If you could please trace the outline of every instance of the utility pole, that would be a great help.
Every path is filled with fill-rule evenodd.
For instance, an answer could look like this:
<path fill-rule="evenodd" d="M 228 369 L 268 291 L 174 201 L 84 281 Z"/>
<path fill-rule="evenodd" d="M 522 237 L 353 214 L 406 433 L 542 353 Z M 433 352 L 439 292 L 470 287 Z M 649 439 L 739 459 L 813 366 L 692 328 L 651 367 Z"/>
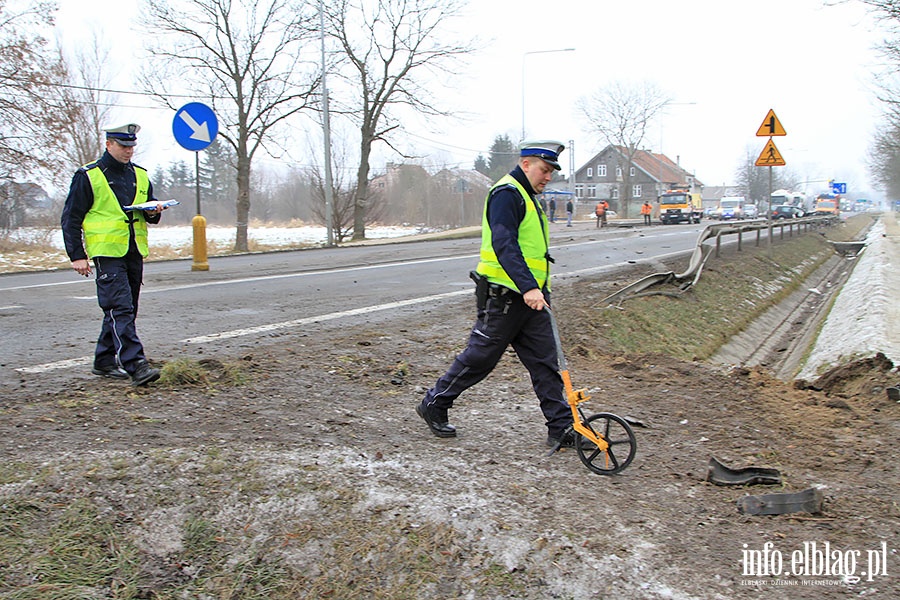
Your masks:
<path fill-rule="evenodd" d="M 327 70 L 325 56 L 324 27 L 323 0 L 319 0 L 320 36 L 322 75 L 323 116 L 324 158 L 325 182 L 324 186 L 326 233 L 326 244 L 329 248 L 334 245 L 333 221 L 333 182 L 331 158 L 331 144 L 329 102 L 326 75 Z"/>

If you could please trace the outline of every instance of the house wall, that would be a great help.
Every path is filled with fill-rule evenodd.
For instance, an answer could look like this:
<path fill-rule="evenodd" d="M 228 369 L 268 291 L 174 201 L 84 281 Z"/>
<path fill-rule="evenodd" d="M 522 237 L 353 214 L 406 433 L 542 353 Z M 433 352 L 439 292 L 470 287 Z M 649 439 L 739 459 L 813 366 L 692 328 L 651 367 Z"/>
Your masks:
<path fill-rule="evenodd" d="M 657 155 L 647 151 L 639 150 L 632 165 L 634 173 L 629 179 L 630 187 L 640 186 L 639 193 L 626 194 L 624 176 L 617 176 L 616 169 L 620 163 L 624 166 L 627 162 L 613 145 L 610 145 L 582 165 L 575 173 L 575 190 L 578 201 L 582 204 L 592 206 L 599 200 L 609 201 L 612 210 L 630 217 L 639 215 L 640 206 L 644 200 L 650 200 L 656 210 L 658 207 L 658 195 L 669 189 L 684 187 L 686 183 L 690 185 L 693 192 L 702 191 L 702 184 L 696 181 L 692 175 L 667 158 L 659 159 Z M 622 201 L 627 195 L 631 196 L 627 212 L 623 210 Z"/>
<path fill-rule="evenodd" d="M 623 212 L 622 202 L 626 195 L 624 188 L 624 173 L 617 177 L 617 169 L 620 165 L 621 156 L 609 147 L 580 168 L 575 174 L 575 191 L 580 203 L 592 206 L 599 200 L 607 200 L 610 204 L 610 208 L 620 214 Z M 639 214 L 640 205 L 647 199 L 655 203 L 657 196 L 657 181 L 636 165 L 632 165 L 635 174 L 630 178 L 630 186 L 640 186 L 640 195 L 633 194 L 628 209 L 628 215 Z M 602 166 L 606 167 L 605 175 L 598 175 L 598 171 L 603 172 Z M 622 169 L 626 168 L 623 160 Z"/>

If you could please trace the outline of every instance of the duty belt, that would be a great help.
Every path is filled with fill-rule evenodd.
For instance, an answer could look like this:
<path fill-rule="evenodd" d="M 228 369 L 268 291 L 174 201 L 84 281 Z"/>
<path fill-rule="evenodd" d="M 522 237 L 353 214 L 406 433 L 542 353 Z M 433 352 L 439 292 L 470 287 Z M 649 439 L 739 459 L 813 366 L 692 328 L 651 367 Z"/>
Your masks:
<path fill-rule="evenodd" d="M 513 291 L 509 288 L 496 284 L 491 283 L 488 287 L 488 293 L 489 297 L 494 298 L 500 298 Z"/>

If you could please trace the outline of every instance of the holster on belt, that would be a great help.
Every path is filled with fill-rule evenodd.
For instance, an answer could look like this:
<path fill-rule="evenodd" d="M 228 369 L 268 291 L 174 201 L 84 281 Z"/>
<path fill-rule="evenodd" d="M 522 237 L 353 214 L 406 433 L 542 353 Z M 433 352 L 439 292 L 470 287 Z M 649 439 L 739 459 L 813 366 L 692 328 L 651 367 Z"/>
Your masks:
<path fill-rule="evenodd" d="M 476 286 L 475 292 L 477 308 L 482 311 L 486 306 L 489 293 L 489 283 L 487 278 L 473 270 L 469 274 L 470 278 L 475 282 Z"/>

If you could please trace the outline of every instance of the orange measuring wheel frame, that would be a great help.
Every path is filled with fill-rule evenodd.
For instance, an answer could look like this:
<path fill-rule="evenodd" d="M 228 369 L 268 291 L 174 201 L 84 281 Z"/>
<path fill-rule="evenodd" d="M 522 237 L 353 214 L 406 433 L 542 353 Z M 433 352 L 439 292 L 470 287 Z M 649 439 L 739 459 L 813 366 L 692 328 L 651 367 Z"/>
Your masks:
<path fill-rule="evenodd" d="M 590 398 L 583 389 L 574 389 L 562 347 L 558 328 L 553 312 L 546 306 L 549 315 L 558 356 L 559 369 L 568 403 L 572 412 L 573 420 L 572 428 L 576 434 L 575 449 L 585 466 L 593 472 L 603 475 L 611 475 L 619 473 L 629 465 L 636 454 L 637 444 L 633 430 L 625 419 L 612 413 L 601 412 L 585 418 L 579 405 Z M 551 452 L 555 452 L 560 448 L 556 447 Z"/>

